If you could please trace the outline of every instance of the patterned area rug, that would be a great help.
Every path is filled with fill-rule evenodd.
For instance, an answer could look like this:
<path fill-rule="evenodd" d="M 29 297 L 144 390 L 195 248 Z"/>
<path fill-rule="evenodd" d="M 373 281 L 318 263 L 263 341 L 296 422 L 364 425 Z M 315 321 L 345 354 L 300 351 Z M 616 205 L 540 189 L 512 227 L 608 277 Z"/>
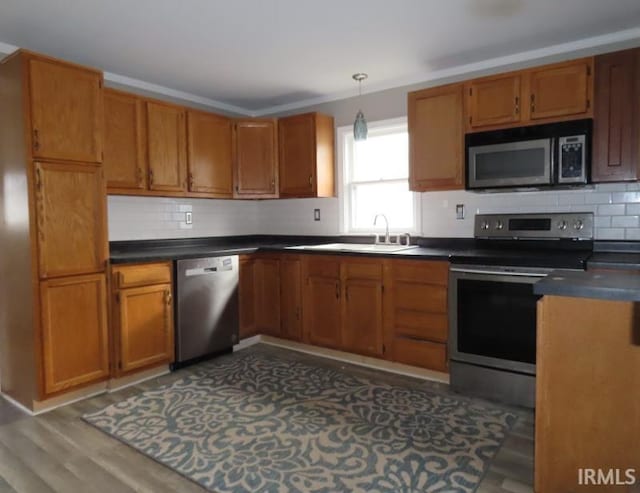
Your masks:
<path fill-rule="evenodd" d="M 84 417 L 87 422 L 212 491 L 219 492 L 432 492 L 451 493 L 475 491 L 493 457 L 516 419 L 515 415 L 495 406 L 480 404 L 453 394 L 380 383 L 348 373 L 277 356 L 258 345 L 205 364 L 194 373 L 171 384 L 130 398 Z"/>

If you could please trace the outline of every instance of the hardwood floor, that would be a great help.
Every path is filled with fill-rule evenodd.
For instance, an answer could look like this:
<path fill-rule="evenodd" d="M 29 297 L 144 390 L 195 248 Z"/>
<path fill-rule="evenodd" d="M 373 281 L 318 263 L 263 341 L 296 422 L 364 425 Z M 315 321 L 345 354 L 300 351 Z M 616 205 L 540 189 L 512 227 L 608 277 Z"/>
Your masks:
<path fill-rule="evenodd" d="M 173 382 L 193 370 L 188 368 L 110 394 L 106 394 L 66 406 L 36 417 L 27 416 L 0 398 L 0 493 L 91 492 L 103 493 L 122 492 L 162 492 L 203 493 L 204 489 L 174 472 L 88 425 L 80 419 L 82 415 L 162 384 Z M 531 493 L 533 480 L 533 412 L 512 408 L 521 417 L 494 460 L 476 493 Z M 369 369 L 269 346 L 265 349 L 279 357 L 310 362 L 333 368 L 348 368 L 349 372 L 382 381 L 426 388 L 445 388 L 445 385 Z"/>

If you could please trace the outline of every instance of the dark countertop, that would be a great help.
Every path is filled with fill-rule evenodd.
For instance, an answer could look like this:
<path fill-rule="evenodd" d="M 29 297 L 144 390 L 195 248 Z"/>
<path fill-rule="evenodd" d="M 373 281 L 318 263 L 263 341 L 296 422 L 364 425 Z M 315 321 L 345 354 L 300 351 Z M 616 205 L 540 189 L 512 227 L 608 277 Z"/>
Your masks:
<path fill-rule="evenodd" d="M 632 272 L 576 271 L 555 270 L 534 285 L 534 293 L 540 295 L 552 295 L 601 299 L 619 301 L 640 301 L 640 273 Z"/>
<path fill-rule="evenodd" d="M 426 246 L 417 245 L 410 249 L 393 252 L 314 250 L 290 248 L 302 245 L 310 245 L 342 242 L 368 244 L 372 244 L 372 237 L 315 237 L 271 236 L 259 236 L 162 240 L 151 240 L 116 242 L 110 242 L 110 259 L 112 264 L 174 260 L 231 255 L 249 254 L 259 251 L 297 254 L 334 255 L 348 255 L 435 260 L 446 260 L 457 251 L 469 250 L 469 240 L 465 239 L 457 240 L 445 239 L 441 241 L 426 241 Z"/>
<path fill-rule="evenodd" d="M 636 270 L 640 270 L 640 253 L 626 252 L 594 252 L 589 259 L 587 263 L 588 269 L 613 269 Z"/>

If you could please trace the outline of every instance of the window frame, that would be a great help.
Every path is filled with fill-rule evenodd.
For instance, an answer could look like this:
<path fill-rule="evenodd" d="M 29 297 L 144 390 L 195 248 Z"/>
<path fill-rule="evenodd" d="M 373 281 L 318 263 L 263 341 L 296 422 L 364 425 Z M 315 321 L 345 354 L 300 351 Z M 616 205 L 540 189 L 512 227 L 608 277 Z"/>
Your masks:
<path fill-rule="evenodd" d="M 338 174 L 339 220 L 340 234 L 368 235 L 373 234 L 379 234 L 384 231 L 384 225 L 371 226 L 366 228 L 355 228 L 352 224 L 352 206 L 353 194 L 352 165 L 349 161 L 352 155 L 353 137 L 353 125 L 337 127 Z M 413 209 L 413 226 L 409 228 L 399 228 L 390 223 L 389 232 L 393 234 L 401 234 L 408 233 L 414 235 L 421 235 L 421 193 L 409 191 L 412 195 Z M 369 135 L 382 130 L 392 134 L 394 129 L 408 131 L 407 117 L 400 118 L 386 119 L 368 123 Z M 358 184 L 397 183 L 408 184 L 408 172 L 407 178 L 354 182 Z"/>

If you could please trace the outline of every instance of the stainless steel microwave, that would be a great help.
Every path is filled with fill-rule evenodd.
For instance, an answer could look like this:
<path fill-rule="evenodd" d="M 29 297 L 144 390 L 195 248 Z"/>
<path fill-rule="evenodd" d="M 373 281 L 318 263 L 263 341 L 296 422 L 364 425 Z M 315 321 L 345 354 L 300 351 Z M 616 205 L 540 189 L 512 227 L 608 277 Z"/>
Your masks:
<path fill-rule="evenodd" d="M 582 120 L 469 134 L 465 137 L 466 149 L 466 161 L 467 189 L 520 188 L 522 187 L 541 188 L 557 185 L 576 185 L 589 183 L 592 120 Z"/>

